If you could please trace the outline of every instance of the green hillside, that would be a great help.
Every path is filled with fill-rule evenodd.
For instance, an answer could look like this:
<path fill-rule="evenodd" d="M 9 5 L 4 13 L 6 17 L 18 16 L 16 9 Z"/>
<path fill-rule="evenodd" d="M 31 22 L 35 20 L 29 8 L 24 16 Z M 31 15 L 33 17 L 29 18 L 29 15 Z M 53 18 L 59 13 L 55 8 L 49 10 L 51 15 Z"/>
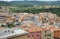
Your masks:
<path fill-rule="evenodd" d="M 39 1 L 14 1 L 10 2 L 4 1 L 0 1 L 0 6 L 32 6 L 37 4 L 38 6 L 41 5 L 60 5 L 60 1 L 54 1 L 56 2 L 52 1 L 51 2 Z"/>
<path fill-rule="evenodd" d="M 18 8 L 10 8 L 9 11 L 11 14 L 12 12 L 16 13 L 14 12 L 18 13 L 23 12 L 32 13 L 36 14 L 34 13 L 46 12 L 51 12 L 57 14 L 59 17 L 60 15 L 60 7 L 58 8 L 47 8 L 49 9 L 45 8 L 40 8 L 42 4 L 42 7 L 47 5 L 51 5 L 54 6 L 52 5 L 59 6 L 60 6 L 60 1 L 54 1 L 56 2 L 52 1 L 51 2 L 39 1 L 16 1 L 8 2 L 0 1 L 0 6 L 16 6 Z M 32 7 L 35 5 L 37 5 L 37 7 Z"/>

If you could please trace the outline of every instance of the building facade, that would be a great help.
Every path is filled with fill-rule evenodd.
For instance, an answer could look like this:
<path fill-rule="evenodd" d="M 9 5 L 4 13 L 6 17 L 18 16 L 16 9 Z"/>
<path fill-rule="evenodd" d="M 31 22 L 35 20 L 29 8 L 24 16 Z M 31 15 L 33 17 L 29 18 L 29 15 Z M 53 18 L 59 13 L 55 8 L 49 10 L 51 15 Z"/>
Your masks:
<path fill-rule="evenodd" d="M 41 36 L 42 34 L 42 39 L 54 39 L 54 34 L 51 30 L 47 29 L 44 29 L 43 28 L 42 32 Z"/>

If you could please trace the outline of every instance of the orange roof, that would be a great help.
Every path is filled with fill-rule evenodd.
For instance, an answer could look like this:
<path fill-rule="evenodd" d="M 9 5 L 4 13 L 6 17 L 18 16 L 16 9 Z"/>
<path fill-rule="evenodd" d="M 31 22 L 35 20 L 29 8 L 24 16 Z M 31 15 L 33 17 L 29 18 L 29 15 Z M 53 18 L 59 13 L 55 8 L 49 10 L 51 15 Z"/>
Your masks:
<path fill-rule="evenodd" d="M 50 30 L 46 28 L 41 28 L 41 29 L 47 31 L 45 30 Z"/>
<path fill-rule="evenodd" d="M 7 16 L 7 18 L 11 18 L 13 16 Z"/>
<path fill-rule="evenodd" d="M 20 26 L 23 28 L 30 27 L 36 26 L 33 24 L 25 24 Z"/>
<path fill-rule="evenodd" d="M 43 30 L 39 27 L 32 27 L 28 28 L 23 28 L 29 32 L 34 32 Z"/>
<path fill-rule="evenodd" d="M 55 26 L 51 25 L 50 24 L 48 28 L 51 29 L 55 29 Z"/>
<path fill-rule="evenodd" d="M 60 28 L 59 28 L 55 26 L 50 26 L 49 29 L 54 30 L 60 30 Z"/>
<path fill-rule="evenodd" d="M 47 25 L 49 26 L 42 26 L 41 29 L 43 30 L 47 30 L 54 29 L 56 27 L 52 25 Z"/>
<path fill-rule="evenodd" d="M 55 30 L 60 30 L 60 28 L 55 28 L 50 30 L 57 31 Z"/>

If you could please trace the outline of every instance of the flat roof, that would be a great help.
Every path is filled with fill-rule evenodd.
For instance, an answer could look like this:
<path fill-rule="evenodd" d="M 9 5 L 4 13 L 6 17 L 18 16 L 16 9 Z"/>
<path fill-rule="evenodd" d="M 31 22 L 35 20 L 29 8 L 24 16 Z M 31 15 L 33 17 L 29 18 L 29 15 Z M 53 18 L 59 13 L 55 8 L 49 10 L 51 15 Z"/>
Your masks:
<path fill-rule="evenodd" d="M 14 30 L 14 33 L 9 34 L 1 36 L 0 35 L 0 39 L 4 39 L 12 37 L 14 37 L 22 35 L 29 33 L 28 32 L 22 29 L 17 29 L 19 30 Z"/>

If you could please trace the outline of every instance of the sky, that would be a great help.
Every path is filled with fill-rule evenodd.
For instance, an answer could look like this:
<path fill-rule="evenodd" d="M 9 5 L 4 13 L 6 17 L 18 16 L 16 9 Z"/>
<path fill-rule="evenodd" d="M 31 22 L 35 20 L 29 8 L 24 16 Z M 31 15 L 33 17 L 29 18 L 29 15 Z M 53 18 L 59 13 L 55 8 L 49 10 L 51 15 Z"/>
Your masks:
<path fill-rule="evenodd" d="M 60 1 L 60 0 L 0 0 L 1 1 Z"/>

